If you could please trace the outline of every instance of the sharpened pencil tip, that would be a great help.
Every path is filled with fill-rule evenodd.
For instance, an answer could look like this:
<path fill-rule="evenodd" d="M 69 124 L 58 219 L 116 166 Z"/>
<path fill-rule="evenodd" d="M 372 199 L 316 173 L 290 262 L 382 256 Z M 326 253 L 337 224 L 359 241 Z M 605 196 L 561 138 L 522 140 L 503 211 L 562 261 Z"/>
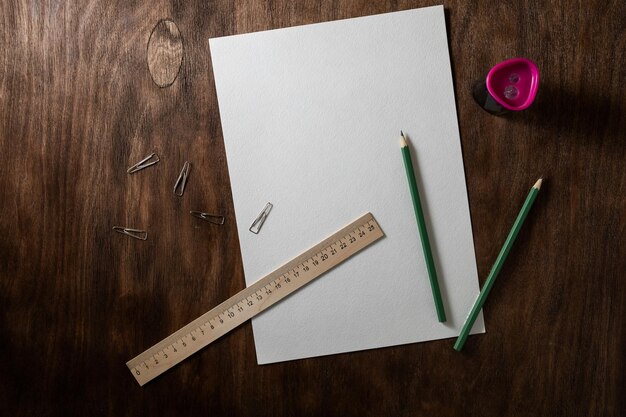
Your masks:
<path fill-rule="evenodd" d="M 406 140 L 406 139 L 402 131 L 401 130 L 400 145 L 401 148 L 406 147 L 408 146 Z"/>
<path fill-rule="evenodd" d="M 533 188 L 535 188 L 539 190 L 540 189 L 542 184 L 543 178 L 539 178 L 535 184 L 534 184 Z"/>

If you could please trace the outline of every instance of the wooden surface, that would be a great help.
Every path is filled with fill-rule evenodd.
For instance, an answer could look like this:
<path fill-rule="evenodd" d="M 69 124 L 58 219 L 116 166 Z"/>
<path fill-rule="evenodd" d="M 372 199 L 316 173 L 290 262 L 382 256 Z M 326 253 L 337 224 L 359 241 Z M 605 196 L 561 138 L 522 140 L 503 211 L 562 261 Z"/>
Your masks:
<path fill-rule="evenodd" d="M 626 4 L 622 1 L 554 1 L 507 3 L 500 1 L 445 2 L 454 81 L 479 273 L 483 281 L 531 184 L 542 174 L 547 181 L 484 309 L 488 334 L 470 337 L 461 355 L 452 349 L 453 339 L 257 367 L 252 332 L 249 323 L 141 389 L 124 365 L 127 360 L 244 287 L 244 282 L 208 44 L 208 38 L 372 14 L 434 4 L 423 1 L 262 2 L 258 1 L 153 1 L 48 2 L 8 1 L 0 2 L 0 376 L 0 401 L 3 416 L 150 416 L 154 415 L 351 416 L 486 415 L 613 416 L 626 415 L 626 283 L 626 69 Z M 484 76 L 492 64 L 513 56 L 528 56 L 539 64 L 543 81 L 532 109 L 504 119 L 489 115 L 474 104 L 469 92 L 472 82 Z M 166 49 L 183 46 L 182 67 L 170 87 L 158 88 L 148 70 L 147 53 L 149 36 L 161 19 L 172 19 L 181 37 L 161 34 Z M 171 190 L 185 159 L 193 164 L 184 198 L 175 197 Z M 154 150 L 161 156 L 161 163 L 129 177 L 126 168 Z M 226 225 L 215 226 L 190 217 L 189 209 L 226 215 Z M 112 231 L 113 225 L 147 229 L 148 241 L 134 240 Z"/>

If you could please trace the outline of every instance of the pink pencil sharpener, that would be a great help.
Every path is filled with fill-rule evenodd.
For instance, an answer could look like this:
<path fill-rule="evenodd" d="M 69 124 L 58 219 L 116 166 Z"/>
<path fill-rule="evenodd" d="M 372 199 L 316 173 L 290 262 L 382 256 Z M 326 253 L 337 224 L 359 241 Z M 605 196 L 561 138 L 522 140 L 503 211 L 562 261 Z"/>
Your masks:
<path fill-rule="evenodd" d="M 492 68 L 487 75 L 486 80 L 482 80 L 475 83 L 472 89 L 473 97 L 481 107 L 490 113 L 497 115 L 520 111 L 529 107 L 535 99 L 539 83 L 539 70 L 534 62 L 525 58 L 514 58 L 499 63 Z"/>

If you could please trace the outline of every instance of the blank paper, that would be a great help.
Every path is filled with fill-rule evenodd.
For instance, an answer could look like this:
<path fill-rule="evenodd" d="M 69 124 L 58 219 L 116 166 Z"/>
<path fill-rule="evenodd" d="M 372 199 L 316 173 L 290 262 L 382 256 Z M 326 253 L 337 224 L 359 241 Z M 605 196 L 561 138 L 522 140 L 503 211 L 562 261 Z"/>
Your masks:
<path fill-rule="evenodd" d="M 254 339 L 259 364 L 452 337 L 457 335 L 479 290 L 462 156 L 458 130 L 443 7 L 439 6 L 393 13 L 213 39 L 209 40 L 246 283 L 249 285 L 365 213 L 371 211 L 387 236 L 253 320 Z M 448 320 L 442 325 L 437 319 L 399 145 L 401 128 L 410 142 Z M 258 236 L 247 230 L 268 201 L 274 206 Z M 474 327 L 474 332 L 484 332 L 482 315 Z"/>

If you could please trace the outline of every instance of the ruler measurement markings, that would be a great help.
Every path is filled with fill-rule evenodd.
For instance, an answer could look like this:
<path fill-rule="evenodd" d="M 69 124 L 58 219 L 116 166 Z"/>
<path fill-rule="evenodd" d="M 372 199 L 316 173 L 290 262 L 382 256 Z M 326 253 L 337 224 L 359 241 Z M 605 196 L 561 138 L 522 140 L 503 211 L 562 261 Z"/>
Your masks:
<path fill-rule="evenodd" d="M 370 213 L 353 222 L 357 227 L 346 227 L 271 273 L 233 296 L 128 362 L 127 365 L 140 385 L 144 384 L 172 367 L 235 328 L 310 282 L 380 238 L 384 235 Z M 140 371 L 142 361 L 146 371 Z M 171 347 L 171 351 L 168 356 L 165 351 Z M 154 363 L 151 367 L 148 362 L 151 358 Z M 375 231 L 372 236 L 367 236 Z"/>

